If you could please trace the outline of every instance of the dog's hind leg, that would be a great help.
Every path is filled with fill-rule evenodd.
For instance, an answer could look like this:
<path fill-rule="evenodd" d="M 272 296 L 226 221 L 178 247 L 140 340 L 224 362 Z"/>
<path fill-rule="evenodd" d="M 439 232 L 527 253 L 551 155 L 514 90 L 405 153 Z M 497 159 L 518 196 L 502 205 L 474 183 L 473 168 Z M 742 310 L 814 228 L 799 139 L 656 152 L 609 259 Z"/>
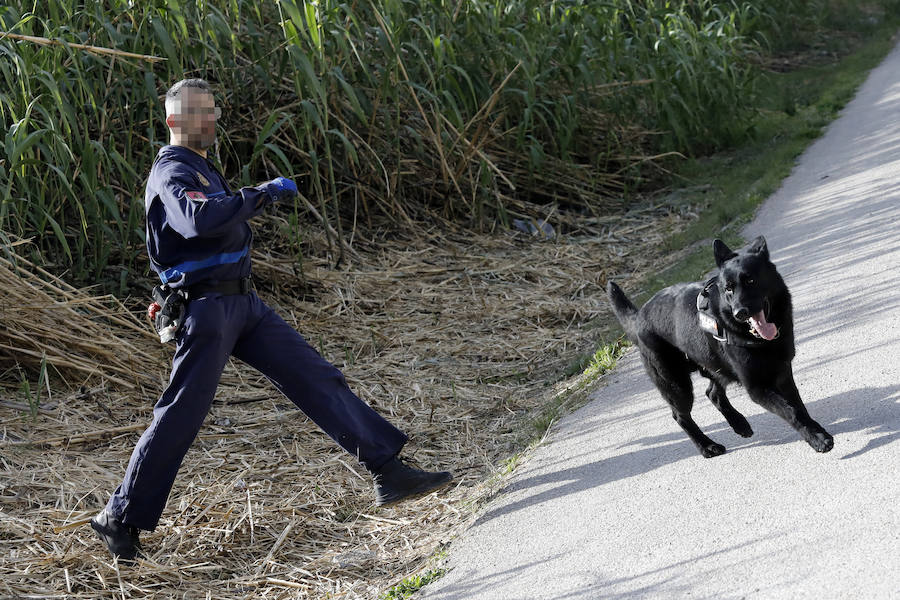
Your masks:
<path fill-rule="evenodd" d="M 710 379 L 710 383 L 706 391 L 706 395 L 712 403 L 721 413 L 725 418 L 728 423 L 737 434 L 743 437 L 751 437 L 753 434 L 753 430 L 746 418 L 731 405 L 727 397 L 725 388 L 723 384 L 706 372 L 702 373 Z"/>
<path fill-rule="evenodd" d="M 674 419 L 690 438 L 704 457 L 708 458 L 721 455 L 726 451 L 725 447 L 715 442 L 703 433 L 690 414 L 693 404 L 693 388 L 690 376 L 691 364 L 673 347 L 670 352 L 658 346 L 655 351 L 643 346 L 641 354 L 646 371 L 671 408 Z"/>

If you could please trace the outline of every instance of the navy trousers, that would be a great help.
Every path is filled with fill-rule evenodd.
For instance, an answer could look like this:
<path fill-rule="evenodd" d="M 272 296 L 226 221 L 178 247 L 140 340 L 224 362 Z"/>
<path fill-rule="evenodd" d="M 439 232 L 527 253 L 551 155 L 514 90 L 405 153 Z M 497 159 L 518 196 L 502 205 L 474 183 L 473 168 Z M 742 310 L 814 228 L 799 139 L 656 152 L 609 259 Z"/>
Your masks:
<path fill-rule="evenodd" d="M 179 333 L 169 383 L 153 410 L 153 420 L 134 448 L 123 482 L 108 501 L 107 509 L 122 522 L 146 530 L 155 530 L 183 459 L 196 436 L 212 403 L 221 374 L 230 354 L 260 371 L 289 399 L 344 449 L 355 456 L 369 470 L 377 469 L 398 453 L 407 441 L 407 436 L 384 419 L 350 390 L 342 373 L 318 354 L 305 340 L 254 293 L 244 295 L 223 296 L 214 294 L 191 301 L 187 307 L 184 325 Z"/>

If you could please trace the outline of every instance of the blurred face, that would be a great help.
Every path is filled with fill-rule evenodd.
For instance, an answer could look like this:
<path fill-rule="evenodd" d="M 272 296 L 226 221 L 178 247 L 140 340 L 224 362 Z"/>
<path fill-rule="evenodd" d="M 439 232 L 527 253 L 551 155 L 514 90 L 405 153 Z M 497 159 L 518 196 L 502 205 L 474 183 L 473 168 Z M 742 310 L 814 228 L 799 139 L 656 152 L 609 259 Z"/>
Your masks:
<path fill-rule="evenodd" d="M 172 132 L 174 142 L 198 150 L 204 151 L 214 143 L 216 136 L 216 121 L 222 110 L 215 106 L 214 97 L 209 93 L 201 89 L 191 88 L 185 88 L 171 104 L 166 121 Z"/>

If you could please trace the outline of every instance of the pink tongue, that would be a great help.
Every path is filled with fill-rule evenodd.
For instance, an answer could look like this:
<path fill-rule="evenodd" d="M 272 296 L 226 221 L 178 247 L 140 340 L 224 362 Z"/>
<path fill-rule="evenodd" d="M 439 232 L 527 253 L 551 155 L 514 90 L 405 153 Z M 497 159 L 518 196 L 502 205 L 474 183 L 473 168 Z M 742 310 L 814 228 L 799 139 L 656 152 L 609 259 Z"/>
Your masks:
<path fill-rule="evenodd" d="M 757 315 L 752 316 L 750 319 L 750 323 L 754 330 L 763 338 L 770 341 L 774 339 L 778 333 L 777 327 L 773 324 L 768 322 L 765 317 L 764 311 L 760 311 Z"/>

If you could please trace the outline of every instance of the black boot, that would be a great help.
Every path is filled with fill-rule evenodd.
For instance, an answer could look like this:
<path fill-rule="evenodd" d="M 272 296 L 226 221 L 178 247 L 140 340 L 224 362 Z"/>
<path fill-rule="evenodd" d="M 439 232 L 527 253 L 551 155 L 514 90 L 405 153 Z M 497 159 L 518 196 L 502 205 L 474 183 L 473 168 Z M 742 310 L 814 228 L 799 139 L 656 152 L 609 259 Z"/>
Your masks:
<path fill-rule="evenodd" d="M 394 457 L 379 469 L 373 472 L 375 484 L 376 506 L 385 506 L 426 494 L 449 483 L 453 477 L 450 472 L 428 472 L 407 466 L 401 459 Z"/>
<path fill-rule="evenodd" d="M 91 527 L 96 531 L 100 538 L 107 546 L 112 555 L 124 560 L 133 560 L 140 552 L 139 531 L 137 527 L 129 526 L 114 517 L 105 509 L 91 519 Z"/>

